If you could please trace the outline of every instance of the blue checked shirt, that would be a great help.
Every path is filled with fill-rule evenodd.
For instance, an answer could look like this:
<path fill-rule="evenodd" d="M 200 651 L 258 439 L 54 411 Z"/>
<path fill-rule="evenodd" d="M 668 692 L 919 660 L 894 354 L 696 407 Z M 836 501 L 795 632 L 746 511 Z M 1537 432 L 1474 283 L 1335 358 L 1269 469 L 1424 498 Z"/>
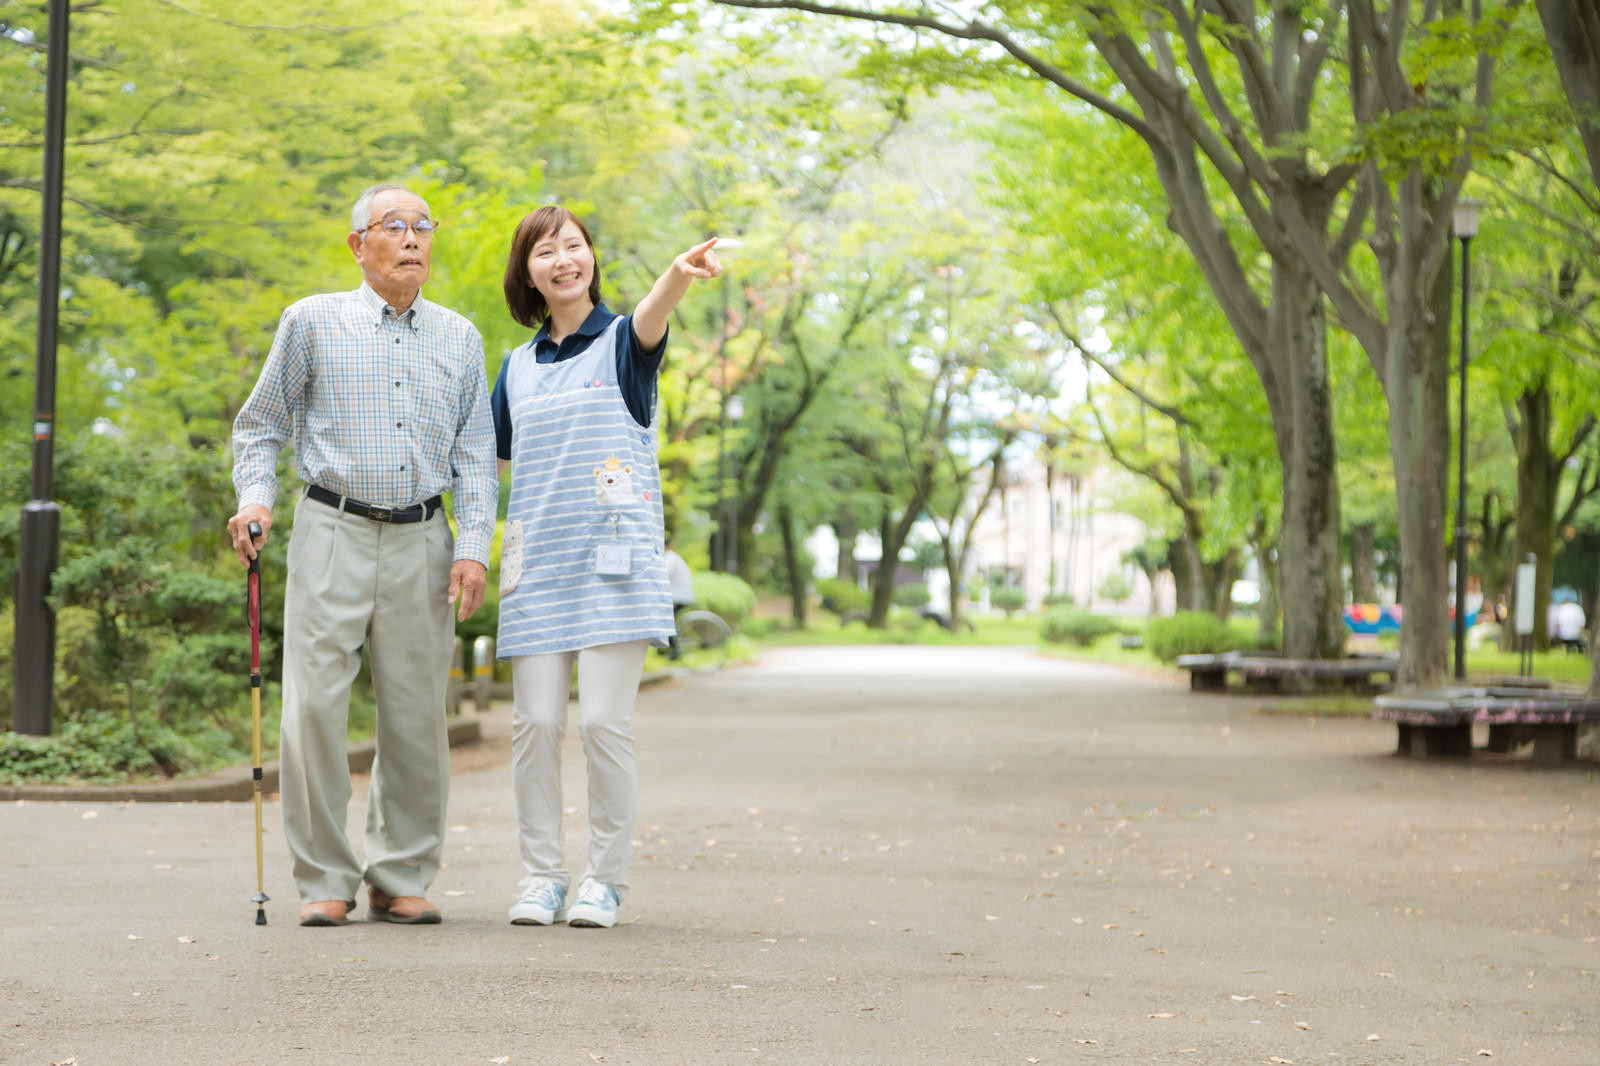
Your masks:
<path fill-rule="evenodd" d="M 481 335 L 465 317 L 418 296 L 411 308 L 399 316 L 365 283 L 357 291 L 311 296 L 292 304 L 284 313 L 259 380 L 234 422 L 234 481 L 240 508 L 256 504 L 271 508 L 277 496 L 276 462 L 280 449 L 292 439 L 301 480 L 379 506 L 406 507 L 446 492 L 452 493 L 457 527 L 455 557 L 488 564 L 498 496 L 495 451 Z"/>

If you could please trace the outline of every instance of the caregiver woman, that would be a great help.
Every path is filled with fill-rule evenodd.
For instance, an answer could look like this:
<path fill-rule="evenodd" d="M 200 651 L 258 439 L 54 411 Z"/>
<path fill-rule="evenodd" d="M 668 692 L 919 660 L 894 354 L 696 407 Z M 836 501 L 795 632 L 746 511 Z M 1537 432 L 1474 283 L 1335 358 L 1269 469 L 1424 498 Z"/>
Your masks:
<path fill-rule="evenodd" d="M 715 237 L 677 256 L 630 316 L 617 316 L 599 302 L 600 285 L 592 239 L 583 224 L 566 209 L 548 205 L 526 216 L 515 230 L 503 287 L 512 317 L 538 333 L 508 356 L 491 396 L 501 470 L 512 467 L 511 492 L 502 544 L 498 654 L 511 661 L 514 687 L 513 772 L 521 857 L 525 872 L 518 901 L 508 910 L 512 924 L 612 927 L 626 889 L 637 793 L 632 714 L 647 647 L 674 634 L 672 604 L 666 570 L 654 406 L 669 317 L 694 279 L 720 276 Z M 579 729 L 587 762 L 589 828 L 586 866 L 570 909 L 562 830 L 561 753 L 573 663 L 579 679 Z"/>

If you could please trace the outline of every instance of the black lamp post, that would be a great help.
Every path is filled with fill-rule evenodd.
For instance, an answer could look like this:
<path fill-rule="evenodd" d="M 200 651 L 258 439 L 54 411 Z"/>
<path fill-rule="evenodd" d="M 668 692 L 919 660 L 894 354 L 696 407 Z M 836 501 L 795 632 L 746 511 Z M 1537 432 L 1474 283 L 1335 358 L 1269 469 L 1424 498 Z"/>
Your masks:
<path fill-rule="evenodd" d="M 737 573 L 739 509 L 739 476 L 737 450 L 729 449 L 727 456 L 728 469 L 732 486 L 727 511 L 728 527 L 725 552 L 726 573 Z M 742 418 L 743 410 L 743 397 L 736 394 L 725 398 L 726 421 L 737 424 Z"/>
<path fill-rule="evenodd" d="M 1467 376 L 1469 358 L 1470 242 L 1477 234 L 1481 201 L 1462 197 L 1457 201 L 1453 216 L 1453 234 L 1461 243 L 1461 293 L 1458 425 L 1457 429 L 1458 471 L 1456 522 L 1454 530 L 1455 550 L 1455 677 L 1462 680 L 1466 678 L 1465 665 L 1467 566 L 1466 494 L 1467 478 Z"/>
<path fill-rule="evenodd" d="M 50 0 L 48 24 L 42 200 L 39 265 L 39 300 L 36 341 L 36 382 L 32 442 L 31 498 L 23 507 L 19 532 L 19 553 L 15 602 L 14 671 L 14 729 L 20 733 L 48 735 L 52 732 L 55 643 L 55 616 L 47 600 L 59 552 L 60 508 L 53 500 L 53 443 L 54 439 L 65 112 L 67 87 L 69 0 Z"/>

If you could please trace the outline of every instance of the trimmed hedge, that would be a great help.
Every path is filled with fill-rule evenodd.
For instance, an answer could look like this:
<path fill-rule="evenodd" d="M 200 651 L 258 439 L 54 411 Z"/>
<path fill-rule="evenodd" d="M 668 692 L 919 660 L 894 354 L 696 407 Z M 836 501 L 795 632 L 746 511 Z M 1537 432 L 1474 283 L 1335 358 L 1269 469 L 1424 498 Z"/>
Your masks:
<path fill-rule="evenodd" d="M 816 583 L 816 588 L 824 608 L 841 616 L 851 613 L 858 613 L 864 616 L 869 611 L 871 604 L 871 591 L 859 588 L 851 582 L 835 578 L 821 580 Z"/>
<path fill-rule="evenodd" d="M 743 621 L 750 615 L 756 604 L 756 594 L 753 587 L 735 575 L 711 571 L 701 571 L 693 575 L 695 594 L 694 607 L 711 611 L 722 617 L 732 629 L 738 629 Z"/>
<path fill-rule="evenodd" d="M 893 597 L 896 604 L 901 606 L 915 608 L 927 605 L 931 600 L 931 595 L 926 585 L 921 583 L 907 583 L 896 587 Z"/>
<path fill-rule="evenodd" d="M 1240 641 L 1227 624 L 1213 615 L 1205 612 L 1182 611 L 1169 618 L 1156 619 L 1149 624 L 1146 635 L 1147 648 L 1159 659 L 1165 662 L 1172 662 L 1180 655 L 1224 652 L 1234 649 Z"/>
<path fill-rule="evenodd" d="M 1042 620 L 1041 633 L 1044 640 L 1053 643 L 1070 643 L 1082 647 L 1092 647 L 1101 637 L 1120 630 L 1113 620 L 1080 608 L 1070 607 L 1058 607 L 1049 611 Z"/>

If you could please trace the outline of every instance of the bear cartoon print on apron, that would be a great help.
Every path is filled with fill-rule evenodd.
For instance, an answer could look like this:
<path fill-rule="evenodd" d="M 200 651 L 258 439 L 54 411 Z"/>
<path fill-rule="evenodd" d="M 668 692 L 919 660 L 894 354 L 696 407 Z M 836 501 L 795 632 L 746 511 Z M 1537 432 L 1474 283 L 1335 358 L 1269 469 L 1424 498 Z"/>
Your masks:
<path fill-rule="evenodd" d="M 566 651 L 643 639 L 662 642 L 675 631 L 667 579 L 655 431 L 633 421 L 617 382 L 617 355 L 630 321 L 620 315 L 581 353 L 558 363 L 538 364 L 532 342 L 513 351 L 507 373 L 507 398 L 512 427 L 512 483 L 502 544 L 498 657 Z"/>

